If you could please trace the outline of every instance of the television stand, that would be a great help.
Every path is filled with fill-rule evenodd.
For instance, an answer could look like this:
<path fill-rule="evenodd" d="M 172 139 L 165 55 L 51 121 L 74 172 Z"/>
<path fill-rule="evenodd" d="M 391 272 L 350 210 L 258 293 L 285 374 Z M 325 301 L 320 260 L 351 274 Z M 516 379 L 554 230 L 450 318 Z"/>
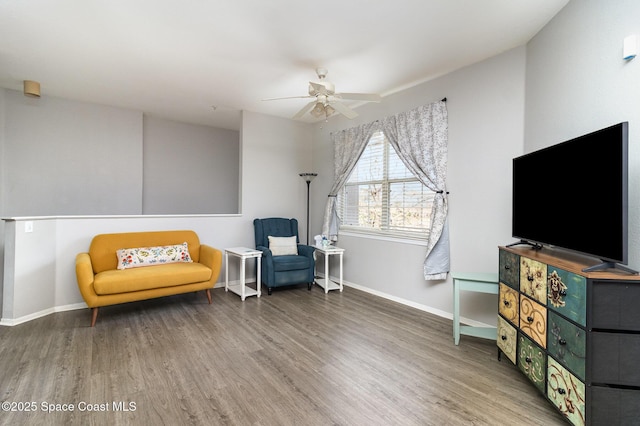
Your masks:
<path fill-rule="evenodd" d="M 541 250 L 543 247 L 543 245 L 537 243 L 533 243 L 529 241 L 521 239 L 517 242 L 508 245 L 505 247 L 511 247 L 519 245 L 527 245 L 532 247 L 532 249 L 537 250 Z"/>
<path fill-rule="evenodd" d="M 594 263 L 594 259 L 554 250 L 545 246 L 545 250 L 533 251 L 526 247 L 500 248 L 498 254 L 499 274 L 497 337 L 496 343 L 505 361 L 511 363 L 526 376 L 527 387 L 538 399 L 520 397 L 531 402 L 546 399 L 567 419 L 567 424 L 587 426 L 638 424 L 640 400 L 640 370 L 637 362 L 640 343 L 640 316 L 637 311 L 640 300 L 640 274 L 632 275 L 608 271 L 582 272 Z M 504 389 L 506 382 L 499 382 Z"/>
<path fill-rule="evenodd" d="M 634 275 L 638 275 L 638 271 L 632 269 L 614 262 L 604 261 L 602 263 L 588 267 L 581 270 L 585 272 L 604 271 L 610 269 L 618 270 L 621 272 L 625 272 Z"/>

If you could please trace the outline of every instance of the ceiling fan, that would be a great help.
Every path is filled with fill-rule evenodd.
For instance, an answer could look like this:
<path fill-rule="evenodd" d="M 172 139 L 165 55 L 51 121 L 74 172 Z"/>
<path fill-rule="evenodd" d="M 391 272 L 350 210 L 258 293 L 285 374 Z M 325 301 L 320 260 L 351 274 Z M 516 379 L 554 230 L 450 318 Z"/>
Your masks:
<path fill-rule="evenodd" d="M 376 94 L 354 93 L 336 93 L 334 84 L 325 79 L 328 72 L 326 68 L 317 68 L 316 71 L 319 81 L 315 82 L 309 81 L 308 96 L 299 96 L 264 99 L 265 101 L 300 98 L 309 98 L 313 99 L 294 115 L 292 119 L 299 119 L 309 112 L 316 118 L 324 117 L 327 118 L 335 112 L 339 113 L 350 119 L 357 118 L 358 114 L 340 101 L 345 100 L 349 100 L 369 102 L 381 102 L 381 96 Z"/>

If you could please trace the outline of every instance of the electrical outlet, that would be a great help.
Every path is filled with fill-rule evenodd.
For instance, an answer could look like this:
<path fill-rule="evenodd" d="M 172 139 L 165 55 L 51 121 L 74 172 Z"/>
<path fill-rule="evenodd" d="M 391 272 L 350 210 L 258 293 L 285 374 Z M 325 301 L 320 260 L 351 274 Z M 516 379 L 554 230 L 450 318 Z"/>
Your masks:
<path fill-rule="evenodd" d="M 25 224 L 25 233 L 29 233 L 33 232 L 33 221 L 26 221 Z"/>

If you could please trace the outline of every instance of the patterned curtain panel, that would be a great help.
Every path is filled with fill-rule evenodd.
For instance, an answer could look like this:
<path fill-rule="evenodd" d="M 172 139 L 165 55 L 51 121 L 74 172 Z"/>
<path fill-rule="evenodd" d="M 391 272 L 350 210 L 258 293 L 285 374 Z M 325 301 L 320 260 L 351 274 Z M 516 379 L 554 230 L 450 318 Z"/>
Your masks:
<path fill-rule="evenodd" d="M 379 130 L 383 131 L 405 165 L 425 186 L 436 193 L 433 204 L 432 219 L 427 245 L 427 251 L 423 267 L 425 280 L 436 280 L 445 279 L 449 270 L 449 238 L 447 218 L 448 209 L 447 204 L 446 176 L 448 145 L 448 115 L 445 101 L 440 101 L 385 118 L 381 122 L 377 121 L 331 134 L 334 145 L 334 167 L 335 179 L 326 205 L 322 233 L 335 241 L 338 235 L 339 219 L 336 210 L 336 196 L 350 175 L 373 133 Z"/>
<path fill-rule="evenodd" d="M 322 234 L 327 236 L 330 240 L 336 241 L 338 236 L 339 220 L 336 209 L 336 197 L 339 191 L 345 183 L 360 157 L 373 133 L 377 130 L 379 123 L 375 122 L 337 132 L 331 133 L 334 145 L 334 173 L 335 179 L 328 198 L 325 210 L 322 232 Z"/>
<path fill-rule="evenodd" d="M 448 144 L 448 114 L 445 100 L 416 108 L 384 119 L 382 123 L 383 131 L 405 165 L 425 186 L 436 193 L 433 206 L 431 226 L 427 243 L 427 252 L 423 267 L 425 279 L 430 280 L 446 279 L 449 268 L 449 241 L 447 219 L 448 208 L 447 203 L 446 177 Z"/>

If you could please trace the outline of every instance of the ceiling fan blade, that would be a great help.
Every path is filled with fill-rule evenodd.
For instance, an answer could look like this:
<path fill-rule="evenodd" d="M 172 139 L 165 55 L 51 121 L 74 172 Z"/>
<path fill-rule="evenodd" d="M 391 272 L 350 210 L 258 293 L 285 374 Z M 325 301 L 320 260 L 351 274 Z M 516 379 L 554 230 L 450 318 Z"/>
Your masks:
<path fill-rule="evenodd" d="M 299 111 L 293 117 L 293 119 L 298 119 L 308 112 L 315 106 L 316 102 L 315 100 L 306 105 Z"/>
<path fill-rule="evenodd" d="M 358 116 L 358 115 L 355 111 L 350 108 L 339 102 L 331 102 L 330 105 L 332 107 L 337 111 L 349 119 L 352 119 Z"/>
<path fill-rule="evenodd" d="M 262 99 L 262 101 L 266 101 L 281 100 L 290 99 L 309 98 L 313 98 L 316 96 L 310 96 L 306 95 L 308 96 L 296 96 L 286 97 L 272 98 Z"/>
<path fill-rule="evenodd" d="M 381 102 L 381 96 L 377 94 L 353 93 L 336 93 L 335 96 L 341 99 L 348 100 L 353 100 L 373 102 Z"/>

